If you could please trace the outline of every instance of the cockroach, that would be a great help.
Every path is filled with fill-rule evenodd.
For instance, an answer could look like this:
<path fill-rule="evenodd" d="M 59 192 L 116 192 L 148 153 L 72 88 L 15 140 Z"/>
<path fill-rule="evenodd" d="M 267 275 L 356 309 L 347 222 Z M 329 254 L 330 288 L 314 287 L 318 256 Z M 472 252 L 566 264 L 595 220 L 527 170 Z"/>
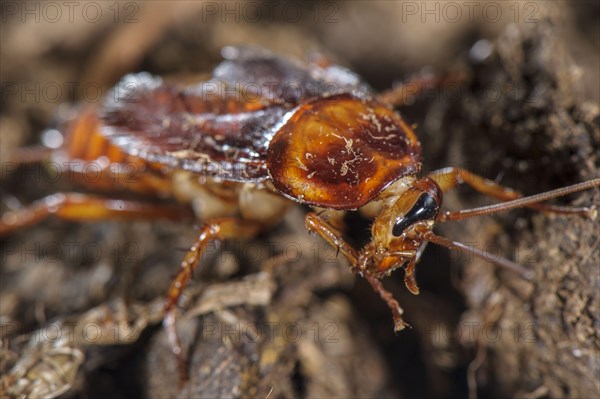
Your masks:
<path fill-rule="evenodd" d="M 222 52 L 224 59 L 214 70 L 211 79 L 182 88 L 145 73 L 126 75 L 100 106 L 83 111 L 69 124 L 63 146 L 49 154 L 55 160 L 76 160 L 104 165 L 102 179 L 94 183 L 94 188 L 124 188 L 150 197 L 173 198 L 181 205 L 161 205 L 129 200 L 115 200 L 79 193 L 54 194 L 24 208 L 4 213 L 0 222 L 0 235 L 34 224 L 51 215 L 66 220 L 83 221 L 138 218 L 179 220 L 194 216 L 203 223 L 166 295 L 164 323 L 173 352 L 178 356 L 181 372 L 185 372 L 175 325 L 176 305 L 210 242 L 249 238 L 277 224 L 293 203 L 306 204 L 314 209 L 305 216 L 306 229 L 321 236 L 347 259 L 353 272 L 365 278 L 391 309 L 396 332 L 406 327 L 401 306 L 380 282 L 382 278 L 403 267 L 405 285 L 412 294 L 420 293 L 415 278 L 415 266 L 428 242 L 470 253 L 531 279 L 531 272 L 518 264 L 437 235 L 432 231 L 437 223 L 464 219 L 521 207 L 595 217 L 597 209 L 548 205 L 541 202 L 600 185 L 598 178 L 529 197 L 458 167 L 450 167 L 421 176 L 421 145 L 413 129 L 394 108 L 402 104 L 407 94 L 403 84 L 378 95 L 351 71 L 316 57 L 303 64 L 257 48 L 225 47 Z M 455 212 L 440 210 L 445 193 L 463 183 L 483 194 L 504 202 Z M 371 241 L 358 251 L 344 240 L 340 214 L 355 210 L 372 219 Z M 134 183 L 114 176 L 133 165 L 140 172 Z M 440 83 L 430 78 L 423 87 Z M 81 175 L 81 168 L 72 170 L 74 176 Z"/>

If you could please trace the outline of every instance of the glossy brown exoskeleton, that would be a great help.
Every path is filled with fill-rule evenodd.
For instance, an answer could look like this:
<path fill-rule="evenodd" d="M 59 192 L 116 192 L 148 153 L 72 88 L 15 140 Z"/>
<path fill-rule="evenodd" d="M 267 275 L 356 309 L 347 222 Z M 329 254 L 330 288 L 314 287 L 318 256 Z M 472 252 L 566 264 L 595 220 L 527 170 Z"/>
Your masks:
<path fill-rule="evenodd" d="M 113 200 L 77 193 L 56 194 L 39 201 L 29 207 L 4 214 L 0 222 L 0 235 L 33 224 L 50 215 L 69 220 L 94 220 L 110 218 L 165 218 L 178 219 L 195 214 L 203 223 L 196 241 L 184 258 L 165 300 L 165 323 L 174 352 L 181 355 L 175 328 L 175 309 L 182 292 L 210 241 L 249 238 L 278 222 L 293 203 L 304 203 L 325 214 L 313 212 L 306 215 L 306 226 L 337 248 L 348 260 L 353 271 L 365 278 L 392 309 L 396 331 L 405 327 L 399 303 L 382 287 L 380 279 L 399 267 L 404 267 L 406 288 L 417 295 L 414 269 L 427 241 L 469 252 L 528 277 L 528 271 L 513 263 L 433 234 L 435 223 L 526 206 L 548 211 L 592 215 L 593 208 L 570 208 L 539 204 L 545 200 L 600 185 L 600 178 L 530 197 L 458 168 L 447 168 L 421 177 L 421 147 L 414 131 L 392 107 L 404 101 L 403 85 L 377 95 L 352 72 L 318 58 L 303 65 L 262 50 L 230 47 L 223 49 L 224 60 L 214 71 L 211 80 L 181 88 L 145 73 L 126 76 L 107 97 L 102 106 L 85 110 L 70 124 L 63 147 L 50 153 L 54 159 L 94 162 L 103 166 L 103 179 L 94 183 L 95 187 L 124 188 L 155 197 L 172 197 L 183 206 L 166 206 L 133 201 Z M 444 193 L 463 182 L 480 192 L 507 202 L 459 212 L 440 212 Z M 373 219 L 371 241 L 358 252 L 342 239 L 341 213 L 355 210 Z M 134 182 L 114 176 L 131 169 L 132 164 L 140 172 Z M 434 79 L 424 79 L 421 88 L 440 83 Z"/>

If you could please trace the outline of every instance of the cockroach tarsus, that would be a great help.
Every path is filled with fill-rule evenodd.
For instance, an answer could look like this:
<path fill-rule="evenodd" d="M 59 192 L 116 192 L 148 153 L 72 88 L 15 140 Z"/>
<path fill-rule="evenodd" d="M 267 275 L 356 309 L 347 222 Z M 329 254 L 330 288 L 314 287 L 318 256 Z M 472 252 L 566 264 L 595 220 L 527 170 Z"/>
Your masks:
<path fill-rule="evenodd" d="M 39 222 L 49 216 L 78 221 L 143 218 L 180 220 L 195 217 L 204 222 L 196 239 L 185 256 L 166 296 L 164 323 L 173 352 L 177 355 L 182 376 L 186 372 L 175 326 L 177 303 L 208 245 L 215 241 L 250 238 L 278 223 L 294 201 L 314 207 L 305 217 L 306 228 L 322 237 L 347 259 L 353 271 L 365 278 L 391 309 L 396 332 L 406 327 L 401 306 L 380 282 L 395 269 L 404 268 L 406 288 L 414 294 L 420 293 L 415 277 L 415 266 L 428 242 L 467 252 L 531 279 L 532 272 L 513 262 L 434 234 L 435 223 L 486 215 L 523 206 L 543 211 L 596 217 L 596 209 L 548 205 L 541 202 L 600 185 L 599 178 L 530 197 L 454 166 L 421 176 L 421 146 L 411 126 L 393 109 L 406 100 L 405 86 L 399 86 L 377 95 L 355 73 L 318 58 L 319 62 L 298 63 L 263 50 L 229 46 L 222 54 L 226 59 L 214 70 L 212 80 L 185 87 L 170 85 L 146 73 L 125 76 L 100 107 L 84 109 L 68 128 L 63 147 L 55 151 L 23 152 L 15 157 L 15 162 L 29 162 L 50 155 L 53 160 L 107 161 L 100 180 L 94 181 L 94 188 L 131 190 L 151 197 L 174 198 L 180 205 L 166 205 L 127 200 L 113 200 L 81 193 L 66 193 L 51 195 L 25 208 L 5 213 L 0 222 L 0 236 Z M 328 220 L 317 213 L 321 210 L 357 211 L 372 219 L 371 241 L 358 251 L 344 240 L 340 220 Z M 462 183 L 503 203 L 457 212 L 440 212 L 444 194 Z M 134 182 L 116 178 L 124 165 L 134 165 L 141 172 Z M 444 83 L 429 78 L 419 82 L 422 89 Z M 73 175 L 81 177 L 81 170 L 72 170 Z"/>

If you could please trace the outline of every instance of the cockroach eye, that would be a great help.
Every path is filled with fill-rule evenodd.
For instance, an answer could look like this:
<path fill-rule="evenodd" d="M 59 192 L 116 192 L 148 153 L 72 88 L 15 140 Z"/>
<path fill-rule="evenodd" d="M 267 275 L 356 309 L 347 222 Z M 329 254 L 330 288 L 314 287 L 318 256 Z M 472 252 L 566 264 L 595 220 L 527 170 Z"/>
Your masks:
<path fill-rule="evenodd" d="M 403 233 L 405 229 L 417 222 L 434 219 L 437 215 L 439 210 L 439 206 L 433 195 L 425 192 L 418 199 L 413 207 L 400 219 L 393 225 L 392 233 L 395 237 L 399 237 Z"/>

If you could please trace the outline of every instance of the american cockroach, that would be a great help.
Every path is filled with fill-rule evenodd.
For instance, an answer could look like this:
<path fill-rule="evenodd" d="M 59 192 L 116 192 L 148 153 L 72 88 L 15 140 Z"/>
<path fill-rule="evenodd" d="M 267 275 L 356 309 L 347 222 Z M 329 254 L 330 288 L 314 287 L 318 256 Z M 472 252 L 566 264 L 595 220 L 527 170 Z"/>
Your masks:
<path fill-rule="evenodd" d="M 177 220 L 194 217 L 203 222 L 196 240 L 185 256 L 166 296 L 164 322 L 172 348 L 184 368 L 175 327 L 175 310 L 181 295 L 210 242 L 249 238 L 274 226 L 294 203 L 306 204 L 314 209 L 305 216 L 306 229 L 321 236 L 347 259 L 353 272 L 365 278 L 391 309 L 395 331 L 405 328 L 400 305 L 379 281 L 396 269 L 403 268 L 406 288 L 414 294 L 420 293 L 415 278 L 415 266 L 428 242 L 470 253 L 531 279 L 532 272 L 513 262 L 441 237 L 433 232 L 436 223 L 463 219 L 523 207 L 544 211 L 596 217 L 595 207 L 580 208 L 543 204 L 549 199 L 600 186 L 600 178 L 527 197 L 516 191 L 457 167 L 446 168 L 421 176 L 421 146 L 414 130 L 393 108 L 402 104 L 406 94 L 402 84 L 378 95 L 353 72 L 317 57 L 303 64 L 263 50 L 229 46 L 222 51 L 225 60 L 216 67 L 210 80 L 179 88 L 145 72 L 125 76 L 99 107 L 85 109 L 67 128 L 63 147 L 48 152 L 50 159 L 96 162 L 104 166 L 104 179 L 95 182 L 95 188 L 124 188 L 150 197 L 173 198 L 181 205 L 161 205 L 129 200 L 116 200 L 78 193 L 62 193 L 46 197 L 25 208 L 7 212 L 0 220 L 0 236 L 41 221 L 51 215 L 66 220 L 87 221 L 107 219 L 166 218 Z M 484 194 L 504 202 L 456 212 L 440 211 L 444 193 L 463 183 Z M 357 211 L 372 219 L 371 241 L 358 251 L 343 239 L 341 215 L 347 211 Z M 113 176 L 127 169 L 120 165 L 135 165 L 141 173 L 134 183 Z M 15 156 L 17 163 L 42 159 L 47 153 L 40 151 Z M 441 83 L 430 78 L 423 87 Z"/>

